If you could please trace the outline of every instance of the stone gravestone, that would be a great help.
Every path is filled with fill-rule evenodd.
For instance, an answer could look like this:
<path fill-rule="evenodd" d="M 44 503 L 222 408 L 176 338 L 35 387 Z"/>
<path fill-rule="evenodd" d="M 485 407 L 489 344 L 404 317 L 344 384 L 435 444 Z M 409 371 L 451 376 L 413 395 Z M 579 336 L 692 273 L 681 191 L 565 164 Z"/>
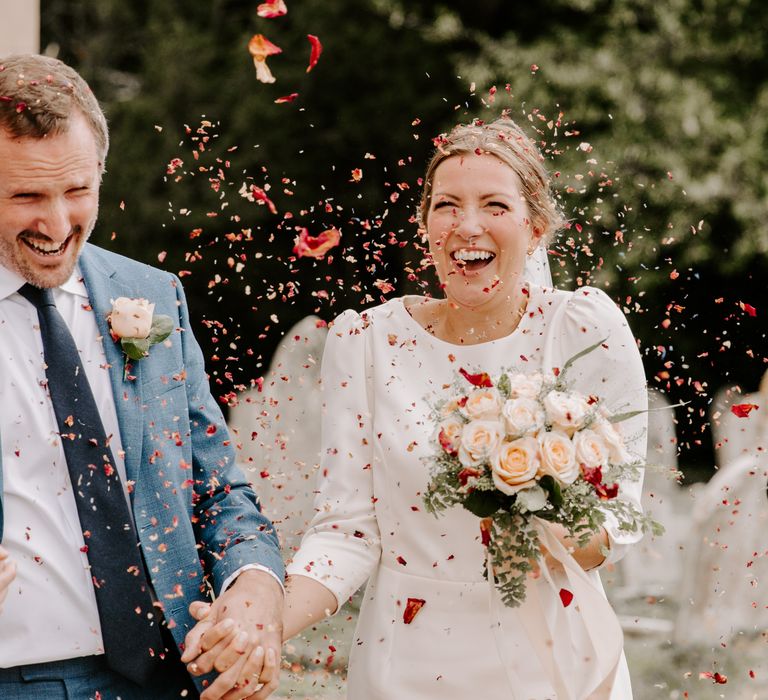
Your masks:
<path fill-rule="evenodd" d="M 674 419 L 674 411 L 662 393 L 649 389 L 647 464 L 643 485 L 643 507 L 665 527 L 665 533 L 658 538 L 647 534 L 642 541 L 630 548 L 625 556 L 617 565 L 621 586 L 613 592 L 613 598 L 626 599 L 650 596 L 668 596 L 674 594 L 682 574 L 681 552 L 688 527 L 689 497 L 686 489 L 681 488 L 674 477 L 677 470 L 677 443 Z"/>
<path fill-rule="evenodd" d="M 768 523 L 768 451 L 765 447 L 768 439 L 768 415 L 756 408 L 748 417 L 734 420 L 751 421 L 743 431 L 731 418 L 721 422 L 716 441 L 736 447 L 732 460 L 723 464 L 713 478 L 697 493 L 692 515 L 692 528 L 685 574 L 682 582 L 680 608 L 675 627 L 675 641 L 682 645 L 694 643 L 725 644 L 735 633 L 764 632 L 768 627 L 768 541 L 765 534 Z M 761 407 L 768 406 L 768 383 L 764 377 L 760 394 L 740 396 L 733 403 L 753 402 Z M 729 426 L 730 434 L 724 432 L 724 426 Z"/>
<path fill-rule="evenodd" d="M 327 329 L 318 323 L 318 317 L 308 316 L 290 329 L 276 351 L 260 391 L 252 389 L 240 395 L 238 403 L 230 412 L 229 426 L 236 435 L 238 462 L 254 483 L 264 511 L 276 524 L 286 557 L 298 546 L 302 535 L 313 515 L 315 477 L 320 451 L 320 366 Z"/>
<path fill-rule="evenodd" d="M 710 410 L 710 417 L 715 447 L 715 462 L 719 469 L 735 462 L 737 457 L 755 448 L 757 444 L 761 414 L 768 411 L 768 374 L 765 375 L 759 393 L 743 394 L 739 387 L 727 387 L 718 391 Z M 757 409 L 752 409 L 746 417 L 739 417 L 732 412 L 731 407 L 744 404 L 758 405 Z"/>
<path fill-rule="evenodd" d="M 682 581 L 680 607 L 675 626 L 674 640 L 679 645 L 702 644 L 725 644 L 736 634 L 743 632 L 765 632 L 768 626 L 768 542 L 765 535 L 768 524 L 768 499 L 765 494 L 768 478 L 768 454 L 764 451 L 759 454 L 744 454 L 716 474 L 706 487 L 698 492 L 692 515 L 692 534 L 684 577 Z"/>
<path fill-rule="evenodd" d="M 310 315 L 291 328 L 276 351 L 260 391 L 253 389 L 241 394 L 237 405 L 230 412 L 229 426 L 238 445 L 238 462 L 254 484 L 265 512 L 275 523 L 283 548 L 284 559 L 289 560 L 300 544 L 301 538 L 314 514 L 315 483 L 321 448 L 320 422 L 322 409 L 320 390 L 320 368 L 327 330 L 317 317 Z M 298 698 L 321 697 L 327 700 L 344 697 L 344 675 L 357 615 L 357 601 L 344 605 L 337 615 L 314 626 L 292 640 L 285 646 L 290 672 L 283 674 L 280 689 L 274 697 Z"/>

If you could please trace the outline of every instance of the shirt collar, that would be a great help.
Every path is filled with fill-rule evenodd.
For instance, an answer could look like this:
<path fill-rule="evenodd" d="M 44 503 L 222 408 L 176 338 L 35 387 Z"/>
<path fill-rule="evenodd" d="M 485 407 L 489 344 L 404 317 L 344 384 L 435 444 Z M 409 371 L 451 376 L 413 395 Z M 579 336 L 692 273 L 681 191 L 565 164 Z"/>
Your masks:
<path fill-rule="evenodd" d="M 0 264 L 0 302 L 17 292 L 20 287 L 27 281 L 16 272 Z M 88 294 L 84 282 L 82 278 L 82 274 L 78 264 L 69 279 L 64 282 L 58 289 L 64 292 L 88 299 Z"/>

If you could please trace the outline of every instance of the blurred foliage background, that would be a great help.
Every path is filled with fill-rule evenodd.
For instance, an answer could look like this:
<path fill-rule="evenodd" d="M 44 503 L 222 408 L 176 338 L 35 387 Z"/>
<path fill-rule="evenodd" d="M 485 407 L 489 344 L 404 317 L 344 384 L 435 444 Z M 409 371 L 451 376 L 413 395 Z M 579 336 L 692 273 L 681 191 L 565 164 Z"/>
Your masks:
<path fill-rule="evenodd" d="M 328 321 L 347 307 L 361 308 L 393 295 L 435 288 L 413 219 L 422 172 L 436 135 L 472 118 L 493 119 L 504 110 L 527 127 L 546 153 L 570 226 L 551 248 L 556 283 L 566 289 L 590 283 L 606 290 L 622 308 L 639 338 L 650 384 L 687 405 L 676 410 L 681 464 L 692 480 L 710 475 L 713 461 L 707 410 L 716 390 L 730 384 L 753 392 L 766 368 L 765 304 L 768 263 L 766 140 L 768 132 L 768 63 L 764 37 L 768 6 L 756 0 L 545 0 L 534 4 L 492 0 L 287 0 L 288 15 L 272 20 L 256 16 L 257 1 L 220 0 L 192 3 L 181 0 L 42 0 L 42 47 L 78 68 L 102 101 L 111 125 L 112 142 L 95 242 L 182 275 L 216 395 L 226 404 L 264 373 L 276 344 L 296 321 L 313 312 Z M 342 230 L 342 243 L 326 260 L 297 259 L 291 254 L 298 227 L 315 235 L 333 225 Z M 263 33 L 284 51 L 268 61 L 278 81 L 270 86 L 257 82 L 246 44 L 253 33 Z M 242 186 L 265 188 L 277 211 L 242 197 Z M 319 64 L 308 74 L 309 34 L 319 36 L 324 48 Z M 293 92 L 297 99 L 276 105 L 275 100 Z"/>

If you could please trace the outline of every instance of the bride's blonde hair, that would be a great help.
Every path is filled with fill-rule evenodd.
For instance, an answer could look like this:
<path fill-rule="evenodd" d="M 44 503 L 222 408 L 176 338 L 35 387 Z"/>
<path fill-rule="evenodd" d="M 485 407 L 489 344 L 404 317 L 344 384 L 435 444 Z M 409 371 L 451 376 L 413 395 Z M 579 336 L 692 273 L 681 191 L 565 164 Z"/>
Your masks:
<path fill-rule="evenodd" d="M 430 207 L 434 175 L 438 166 L 449 157 L 475 154 L 489 154 L 496 157 L 511 168 L 517 175 L 521 184 L 521 191 L 527 203 L 532 225 L 541 231 L 543 242 L 548 242 L 566 221 L 551 189 L 550 177 L 543 163 L 544 158 L 535 144 L 511 118 L 503 117 L 487 124 L 478 120 L 454 127 L 450 133 L 440 135 L 436 140 L 436 149 L 427 167 L 417 216 L 419 225 L 422 229 L 426 229 L 426 218 Z"/>

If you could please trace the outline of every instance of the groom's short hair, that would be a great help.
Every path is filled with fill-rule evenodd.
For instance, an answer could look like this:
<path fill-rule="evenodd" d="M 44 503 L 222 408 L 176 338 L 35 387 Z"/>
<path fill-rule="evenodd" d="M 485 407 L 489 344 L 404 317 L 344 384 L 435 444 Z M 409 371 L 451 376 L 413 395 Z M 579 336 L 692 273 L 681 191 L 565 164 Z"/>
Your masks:
<path fill-rule="evenodd" d="M 0 127 L 13 137 L 43 138 L 49 134 L 56 135 L 67 131 L 72 115 L 78 111 L 84 116 L 95 139 L 103 171 L 109 144 L 107 124 L 103 111 L 87 83 L 74 69 L 55 58 L 34 54 L 16 54 L 0 58 Z"/>

